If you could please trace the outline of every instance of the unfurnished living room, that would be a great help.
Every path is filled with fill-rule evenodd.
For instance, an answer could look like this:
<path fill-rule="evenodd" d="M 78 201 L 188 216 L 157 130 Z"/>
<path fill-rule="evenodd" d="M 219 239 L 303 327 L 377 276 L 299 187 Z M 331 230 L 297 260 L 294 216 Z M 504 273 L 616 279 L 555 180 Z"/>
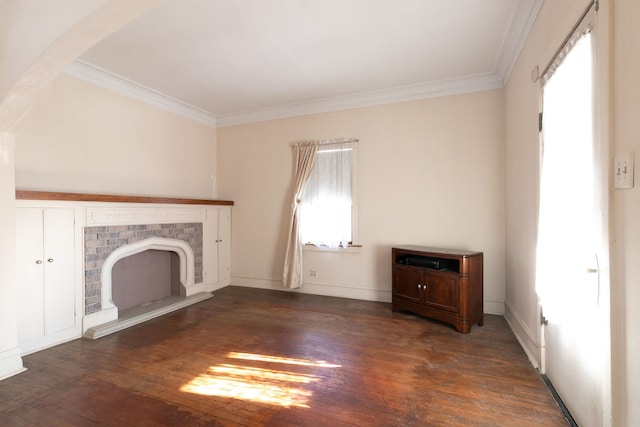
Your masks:
<path fill-rule="evenodd" d="M 0 381 L 0 425 L 237 426 L 634 426 L 640 424 L 639 310 L 640 196 L 634 182 L 634 152 L 640 150 L 640 31 L 640 4 L 634 0 L 411 0 L 275 1 L 245 0 L 0 0 Z"/>

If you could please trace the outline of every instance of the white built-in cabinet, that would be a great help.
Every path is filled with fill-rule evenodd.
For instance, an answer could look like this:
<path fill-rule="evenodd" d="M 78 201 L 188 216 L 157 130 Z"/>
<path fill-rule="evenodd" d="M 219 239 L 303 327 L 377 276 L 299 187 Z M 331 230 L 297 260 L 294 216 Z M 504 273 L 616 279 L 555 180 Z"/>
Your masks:
<path fill-rule="evenodd" d="M 188 296 L 201 292 L 211 292 L 230 284 L 231 232 L 231 206 L 227 204 L 206 206 L 179 203 L 167 205 L 165 200 L 152 204 L 105 202 L 92 203 L 82 200 L 82 195 L 76 200 L 56 200 L 68 193 L 51 193 L 52 199 L 29 199 L 30 192 L 21 192 L 21 197 L 16 200 L 16 247 L 18 302 L 17 306 L 18 340 L 23 355 L 27 354 L 80 337 L 90 328 L 117 319 L 117 310 L 105 310 L 108 305 L 103 302 L 103 311 L 84 315 L 84 227 L 117 225 L 203 222 L 202 270 L 203 282 L 192 284 L 191 289 L 186 292 Z"/>
<path fill-rule="evenodd" d="M 206 209 L 205 214 L 203 252 L 204 282 L 210 290 L 217 289 L 230 284 L 230 278 L 231 209 L 226 207 L 212 207 Z"/>
<path fill-rule="evenodd" d="M 18 339 L 23 355 L 81 336 L 81 321 L 78 303 L 78 290 L 80 285 L 76 279 L 76 263 L 82 260 L 77 260 L 76 247 L 75 216 L 74 209 L 56 208 L 18 207 L 16 211 L 16 225 L 17 243 L 16 247 L 18 302 Z"/>

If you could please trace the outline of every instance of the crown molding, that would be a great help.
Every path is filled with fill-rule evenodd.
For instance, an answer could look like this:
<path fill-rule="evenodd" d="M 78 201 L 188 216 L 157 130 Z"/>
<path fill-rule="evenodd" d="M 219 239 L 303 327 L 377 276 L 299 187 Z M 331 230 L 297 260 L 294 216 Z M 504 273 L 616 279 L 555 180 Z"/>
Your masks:
<path fill-rule="evenodd" d="M 505 86 L 517 61 L 542 6 L 544 0 L 534 0 L 529 10 L 515 16 L 511 21 L 504 40 L 495 67 L 496 73 L 503 76 L 503 84 Z"/>
<path fill-rule="evenodd" d="M 146 103 L 156 107 L 176 114 L 181 116 L 207 125 L 213 127 L 217 127 L 217 121 L 216 116 L 150 88 L 139 84 L 131 80 L 81 60 L 76 60 L 65 70 L 65 74 L 117 93 Z"/>
<path fill-rule="evenodd" d="M 485 74 L 466 77 L 353 94 L 344 96 L 319 99 L 303 102 L 216 116 L 123 77 L 81 60 L 77 60 L 65 70 L 65 74 L 109 90 L 213 127 L 222 127 L 315 114 L 359 108 L 481 91 L 504 88 L 504 76 L 497 74 Z"/>
<path fill-rule="evenodd" d="M 430 98 L 502 88 L 504 80 L 502 76 L 495 74 L 486 74 L 442 81 L 399 87 L 383 90 L 365 92 L 344 96 L 312 100 L 307 102 L 295 103 L 279 106 L 217 116 L 218 127 L 223 127 L 256 122 L 351 109 Z"/>

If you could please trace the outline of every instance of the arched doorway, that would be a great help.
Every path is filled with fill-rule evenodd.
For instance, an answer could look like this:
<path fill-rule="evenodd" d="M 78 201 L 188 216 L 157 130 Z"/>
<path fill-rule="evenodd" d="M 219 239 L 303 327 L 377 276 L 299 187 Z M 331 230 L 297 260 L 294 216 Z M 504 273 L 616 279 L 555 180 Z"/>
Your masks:
<path fill-rule="evenodd" d="M 143 0 L 132 2 L 124 0 L 98 0 L 91 2 L 80 0 L 67 0 L 38 4 L 38 13 L 34 13 L 31 3 L 18 0 L 5 0 L 0 3 L 0 41 L 4 47 L 0 54 L 0 63 L 7 67 L 0 75 L 0 236 L 0 322 L 3 326 L 0 336 L 0 380 L 24 370 L 17 342 L 16 284 L 15 175 L 15 131 L 29 111 L 32 104 L 38 93 L 56 79 L 69 64 L 92 46 L 110 34 L 162 2 L 162 0 Z"/>

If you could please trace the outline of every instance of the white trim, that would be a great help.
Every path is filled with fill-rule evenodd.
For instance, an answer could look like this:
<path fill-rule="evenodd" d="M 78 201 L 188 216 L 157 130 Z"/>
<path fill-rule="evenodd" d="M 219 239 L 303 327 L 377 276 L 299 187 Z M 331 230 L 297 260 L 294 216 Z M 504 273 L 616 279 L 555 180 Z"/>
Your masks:
<path fill-rule="evenodd" d="M 94 327 L 114 321 L 118 319 L 118 310 L 115 305 L 111 304 L 111 306 L 107 308 L 103 307 L 100 311 L 89 314 L 83 317 L 83 333 Z"/>
<path fill-rule="evenodd" d="M 483 313 L 504 316 L 505 312 L 505 303 L 497 301 L 492 301 L 484 299 L 483 304 Z"/>
<path fill-rule="evenodd" d="M 103 88 L 214 127 L 220 127 L 336 111 L 430 98 L 502 88 L 506 79 L 500 74 L 484 74 L 433 82 L 404 86 L 337 97 L 318 99 L 309 101 L 222 115 L 218 116 L 190 105 L 126 78 L 81 60 L 76 60 L 65 70 L 65 74 L 82 80 Z"/>
<path fill-rule="evenodd" d="M 191 247 L 186 241 L 158 237 L 154 237 L 121 246 L 113 251 L 107 258 L 103 264 L 101 274 L 101 310 L 83 317 L 83 330 L 86 334 L 88 330 L 107 323 L 117 321 L 120 312 L 112 300 L 112 269 L 116 262 L 123 258 L 151 249 L 173 251 L 178 255 L 180 263 L 180 281 L 185 289 L 184 296 L 189 297 L 200 291 L 194 286 L 195 270 L 195 257 Z"/>
<path fill-rule="evenodd" d="M 504 317 L 518 341 L 528 357 L 531 363 L 535 368 L 539 369 L 541 365 L 541 346 L 536 341 L 536 339 L 524 322 L 511 310 L 509 304 L 505 304 L 505 312 Z"/>
<path fill-rule="evenodd" d="M 11 349 L 0 352 L 0 380 L 4 379 L 22 372 L 26 371 L 26 368 L 24 368 L 21 356 L 21 351 L 19 347 L 16 347 Z"/>
<path fill-rule="evenodd" d="M 234 286 L 274 290 L 319 295 L 391 303 L 392 295 L 391 289 L 387 290 L 364 288 L 355 285 L 338 283 L 304 282 L 301 288 L 292 289 L 283 287 L 281 279 L 277 279 L 247 274 L 232 274 L 230 286 Z M 504 315 L 505 311 L 505 305 L 500 302 L 489 301 L 485 300 L 483 312 L 486 314 Z M 318 248 L 315 250 L 323 250 Z"/>
<path fill-rule="evenodd" d="M 188 207 L 172 205 L 155 205 L 151 207 L 148 205 L 141 205 L 106 203 L 102 203 L 88 202 L 86 209 L 86 226 L 121 225 L 137 225 L 170 223 L 191 222 L 204 222 L 205 214 L 205 210 L 200 206 Z"/>
<path fill-rule="evenodd" d="M 214 296 L 208 292 L 201 292 L 187 297 L 179 297 L 175 296 L 153 303 L 149 306 L 141 307 L 125 310 L 127 314 L 115 320 L 88 328 L 83 336 L 84 338 L 93 339 L 97 339 L 155 318 L 186 307 L 195 303 L 203 301 Z"/>
<path fill-rule="evenodd" d="M 544 0 L 535 0 L 532 4 L 528 12 L 515 15 L 510 23 L 498 56 L 494 68 L 499 75 L 503 76 L 503 86 L 506 84 L 517 61 L 524 45 L 534 24 Z"/>
<path fill-rule="evenodd" d="M 112 300 L 112 269 L 116 262 L 123 258 L 148 250 L 156 250 L 173 251 L 179 256 L 180 264 L 180 280 L 186 291 L 186 296 L 190 296 L 190 291 L 189 287 L 194 284 L 194 263 L 195 257 L 192 248 L 187 242 L 180 240 L 156 237 L 152 237 L 129 244 L 121 246 L 113 251 L 107 258 L 102 266 L 101 277 L 101 299 L 102 309 L 111 309 L 115 306 Z"/>
<path fill-rule="evenodd" d="M 496 74 L 484 74 L 456 79 L 453 79 L 361 93 L 338 97 L 320 99 L 304 102 L 217 116 L 218 127 L 232 126 L 241 124 L 329 112 L 423 99 L 502 88 L 504 79 Z"/>
<path fill-rule="evenodd" d="M 71 76 L 103 88 L 146 103 L 156 107 L 179 115 L 207 125 L 215 128 L 217 124 L 215 115 L 171 97 L 162 93 L 104 69 L 81 60 L 76 60 L 65 70 L 64 74 Z"/>
<path fill-rule="evenodd" d="M 362 288 L 351 285 L 332 283 L 303 283 L 302 287 L 293 289 L 282 287 L 282 279 L 277 279 L 247 275 L 239 275 L 235 274 L 231 276 L 231 286 L 265 289 L 298 293 L 364 300 L 382 302 L 391 302 L 391 290 L 382 290 L 378 289 Z"/>

